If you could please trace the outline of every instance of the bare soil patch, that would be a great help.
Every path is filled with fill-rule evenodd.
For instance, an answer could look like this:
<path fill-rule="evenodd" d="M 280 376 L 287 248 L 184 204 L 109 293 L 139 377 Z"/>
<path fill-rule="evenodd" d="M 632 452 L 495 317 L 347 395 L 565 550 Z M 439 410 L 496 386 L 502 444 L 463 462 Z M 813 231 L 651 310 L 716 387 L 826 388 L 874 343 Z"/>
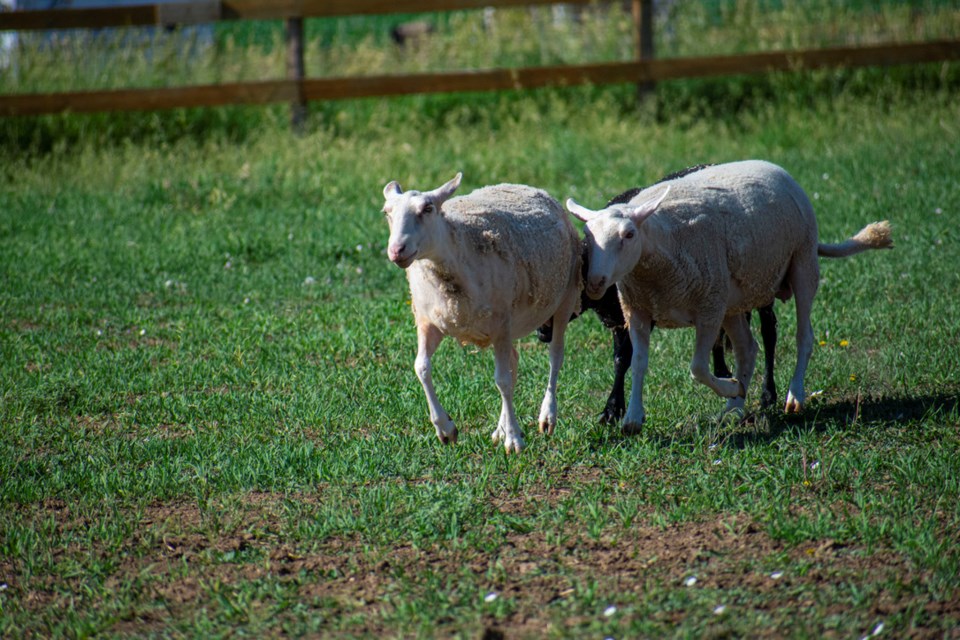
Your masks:
<path fill-rule="evenodd" d="M 189 621 L 198 607 L 217 608 L 219 592 L 257 581 L 277 582 L 291 599 L 322 612 L 324 619 L 341 621 L 330 632 L 392 637 L 399 632 L 388 620 L 399 599 L 420 598 L 436 587 L 426 576 L 472 577 L 472 584 L 513 603 L 508 612 L 484 613 L 471 623 L 476 636 L 522 638 L 575 632 L 590 621 L 582 605 L 584 585 L 594 584 L 598 603 L 640 602 L 665 588 L 688 588 L 749 595 L 748 607 L 784 617 L 786 611 L 817 607 L 827 615 L 832 609 L 816 596 L 849 584 L 905 584 L 924 579 L 905 557 L 889 549 L 868 550 L 821 539 L 793 547 L 771 537 L 761 524 L 745 516 L 718 516 L 660 527 L 641 515 L 632 527 L 594 540 L 581 531 L 559 532 L 537 531 L 508 533 L 493 553 L 457 543 L 416 546 L 402 539 L 391 545 L 378 545 L 356 538 L 332 538 L 321 541 L 296 540 L 288 535 L 284 503 L 291 500 L 307 504 L 324 499 L 320 492 L 295 496 L 256 491 L 200 506 L 195 502 L 154 503 L 141 510 L 133 534 L 122 549 L 80 549 L 70 544 L 56 553 L 81 559 L 84 554 L 120 557 L 117 567 L 104 586 L 107 595 L 111 586 L 139 580 L 144 584 L 141 602 L 111 628 L 114 633 L 160 631 L 173 620 Z M 15 559 L 0 562 L 1 574 L 19 593 L 21 607 L 39 612 L 63 604 L 82 586 L 83 577 L 33 576 L 22 582 Z M 895 593 L 882 589 L 873 596 L 872 612 L 881 619 L 921 606 L 934 618 L 960 620 L 960 600 L 920 601 L 907 592 Z M 37 505 L 37 516 L 56 518 L 59 534 L 92 524 L 59 499 Z M 490 496 L 496 509 L 528 515 L 534 504 L 511 496 Z M 943 637 L 943 630 L 914 628 L 911 637 Z M 437 620 L 451 634 L 462 630 L 463 620 Z M 469 590 L 459 594 L 465 605 L 475 605 L 482 594 Z M 554 503 L 564 498 L 560 490 L 538 497 Z M 805 570 L 777 574 L 777 562 Z M 657 613 L 667 625 L 682 612 Z M 771 628 L 770 637 L 782 635 L 783 629 Z M 254 602 L 251 607 L 265 607 L 270 603 Z"/>

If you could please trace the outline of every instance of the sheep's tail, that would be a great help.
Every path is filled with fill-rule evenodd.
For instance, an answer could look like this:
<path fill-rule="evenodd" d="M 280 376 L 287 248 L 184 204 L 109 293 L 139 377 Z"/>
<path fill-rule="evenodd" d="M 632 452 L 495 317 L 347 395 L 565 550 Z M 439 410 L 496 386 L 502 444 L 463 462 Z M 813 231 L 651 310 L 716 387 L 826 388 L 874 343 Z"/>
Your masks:
<path fill-rule="evenodd" d="M 817 255 L 830 258 L 841 258 L 851 256 L 871 249 L 893 249 L 891 234 L 889 221 L 882 221 L 869 224 L 852 237 L 840 243 L 832 244 L 819 243 Z"/>

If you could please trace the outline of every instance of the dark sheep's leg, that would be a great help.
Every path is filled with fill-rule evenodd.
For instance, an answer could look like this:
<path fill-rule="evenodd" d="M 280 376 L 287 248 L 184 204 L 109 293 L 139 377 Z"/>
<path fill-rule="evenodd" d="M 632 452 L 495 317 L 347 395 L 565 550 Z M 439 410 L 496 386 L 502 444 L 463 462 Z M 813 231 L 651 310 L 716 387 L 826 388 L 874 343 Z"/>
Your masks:
<path fill-rule="evenodd" d="M 722 328 L 712 348 L 712 355 L 714 375 L 718 378 L 732 378 L 733 374 L 728 367 L 725 361 L 725 344 L 728 338 Z"/>
<path fill-rule="evenodd" d="M 625 412 L 625 376 L 630 367 L 633 351 L 631 340 L 626 326 L 612 328 L 614 360 L 614 370 L 615 376 L 612 388 L 605 407 L 599 418 L 601 424 L 618 424 Z"/>
<path fill-rule="evenodd" d="M 765 370 L 761 400 L 761 407 L 768 407 L 777 404 L 777 392 L 774 374 L 774 364 L 777 339 L 777 320 L 772 304 L 759 309 L 760 326 L 765 358 Z"/>
<path fill-rule="evenodd" d="M 548 344 L 552 342 L 552 337 L 553 331 L 552 320 L 541 326 L 537 329 L 537 336 L 540 342 Z"/>

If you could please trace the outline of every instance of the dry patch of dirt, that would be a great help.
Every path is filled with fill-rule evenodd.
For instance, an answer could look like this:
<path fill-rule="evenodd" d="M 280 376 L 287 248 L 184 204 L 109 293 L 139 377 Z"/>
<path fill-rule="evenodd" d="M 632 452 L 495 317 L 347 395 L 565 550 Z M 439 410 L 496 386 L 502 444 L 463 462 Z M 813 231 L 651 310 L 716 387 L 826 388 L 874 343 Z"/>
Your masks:
<path fill-rule="evenodd" d="M 508 533 L 493 553 L 457 543 L 416 546 L 402 539 L 388 546 L 352 538 L 333 538 L 317 542 L 297 540 L 287 534 L 288 503 L 315 504 L 324 501 L 322 486 L 315 493 L 294 495 L 254 492 L 199 505 L 195 502 L 154 503 L 138 511 L 132 535 L 121 549 L 82 549 L 70 544 L 55 552 L 67 558 L 95 554 L 120 558 L 102 589 L 106 598 L 114 587 L 133 580 L 144 581 L 140 604 L 110 630 L 114 633 L 162 631 L 170 620 L 190 620 L 198 607 L 217 609 L 217 591 L 256 581 L 278 582 L 292 600 L 322 612 L 324 619 L 349 620 L 349 633 L 391 636 L 398 632 L 383 616 L 396 606 L 397 598 L 420 598 L 436 587 L 427 576 L 469 577 L 470 584 L 514 603 L 506 614 L 483 613 L 476 631 L 515 637 L 539 637 L 551 632 L 573 632 L 585 623 L 579 604 L 585 584 L 594 584 L 599 598 L 641 600 L 653 591 L 678 587 L 694 576 L 697 588 L 750 594 L 750 607 L 772 612 L 816 607 L 829 614 L 829 606 L 817 601 L 817 590 L 841 589 L 845 584 L 886 584 L 894 576 L 900 585 L 924 579 L 904 556 L 888 549 L 871 550 L 820 540 L 793 547 L 772 538 L 761 525 L 745 516 L 721 516 L 662 527 L 640 514 L 635 525 L 610 537 L 591 538 L 582 531 Z M 82 577 L 34 576 L 21 583 L 16 559 L 0 558 L 0 579 L 14 586 L 23 608 L 39 612 L 61 604 L 82 587 Z M 960 600 L 932 602 L 881 590 L 871 604 L 873 614 L 882 618 L 923 606 L 934 619 L 960 620 Z M 36 504 L 36 516 L 56 519 L 59 534 L 92 525 L 59 499 Z M 511 514 L 529 515 L 537 503 L 511 496 L 489 496 L 492 507 Z M 777 559 L 805 571 L 772 576 Z M 913 637 L 943 637 L 942 630 L 911 629 Z M 562 488 L 539 498 L 555 504 L 564 498 Z M 476 589 L 456 595 L 472 607 Z M 448 620 L 449 634 L 459 631 L 456 620 Z M 681 613 L 662 612 L 665 623 Z"/>

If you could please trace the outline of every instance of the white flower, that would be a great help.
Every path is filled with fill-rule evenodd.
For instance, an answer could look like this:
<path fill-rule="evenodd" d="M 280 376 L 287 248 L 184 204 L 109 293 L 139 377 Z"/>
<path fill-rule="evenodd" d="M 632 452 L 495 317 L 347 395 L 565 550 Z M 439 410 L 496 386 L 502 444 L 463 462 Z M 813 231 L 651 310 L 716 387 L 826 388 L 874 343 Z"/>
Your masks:
<path fill-rule="evenodd" d="M 357 244 L 355 248 L 357 252 L 361 252 L 363 249 L 363 245 L 361 244 Z"/>
<path fill-rule="evenodd" d="M 490 591 L 492 592 L 487 593 L 485 597 L 484 598 L 484 602 L 489 603 L 493 602 L 494 601 L 498 598 L 498 594 L 496 592 Z"/>
<path fill-rule="evenodd" d="M 316 282 L 315 278 L 311 276 L 307 276 L 305 279 L 303 284 L 307 286 L 311 286 L 315 284 Z"/>
<path fill-rule="evenodd" d="M 717 459 L 712 463 L 715 465 L 719 465 L 723 462 L 722 461 L 721 459 Z"/>
<path fill-rule="evenodd" d="M 810 468 L 811 470 L 815 470 L 820 466 L 820 462 L 818 461 L 816 461 L 810 464 Z"/>
<path fill-rule="evenodd" d="M 146 335 L 146 331 L 145 329 L 141 329 L 139 333 L 139 335 L 143 336 Z"/>
<path fill-rule="evenodd" d="M 828 173 L 823 173 L 822 176 L 821 176 L 824 181 L 829 180 L 830 177 Z"/>
<path fill-rule="evenodd" d="M 717 605 L 719 606 L 715 607 L 713 611 L 714 615 L 720 615 L 724 614 L 726 610 L 726 606 L 724 605 Z"/>
<path fill-rule="evenodd" d="M 604 610 L 603 615 L 606 617 L 610 617 L 617 613 L 617 607 L 614 605 L 610 605 Z"/>
<path fill-rule="evenodd" d="M 938 207 L 934 209 L 934 213 L 937 215 L 941 215 L 943 211 L 942 208 Z"/>
<path fill-rule="evenodd" d="M 883 631 L 884 627 L 884 622 L 879 622 L 874 629 L 871 634 L 872 636 L 876 636 L 878 635 Z"/>
<path fill-rule="evenodd" d="M 690 576 L 684 581 L 684 585 L 688 587 L 690 587 L 694 586 L 697 582 L 697 578 L 694 576 Z"/>
<path fill-rule="evenodd" d="M 784 571 L 776 571 L 770 574 L 770 578 L 775 580 L 779 579 L 784 575 Z"/>

